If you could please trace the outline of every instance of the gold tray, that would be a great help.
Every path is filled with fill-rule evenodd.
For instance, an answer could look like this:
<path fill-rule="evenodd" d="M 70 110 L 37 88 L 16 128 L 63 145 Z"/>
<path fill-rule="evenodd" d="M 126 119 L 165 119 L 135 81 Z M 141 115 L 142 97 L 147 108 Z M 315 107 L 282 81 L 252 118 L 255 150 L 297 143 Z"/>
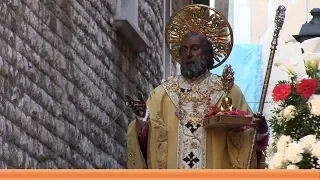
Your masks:
<path fill-rule="evenodd" d="M 239 128 L 247 125 L 251 123 L 253 118 L 253 116 L 246 116 L 228 115 L 221 115 L 217 116 L 212 116 L 204 119 L 203 126 L 207 128 L 216 127 L 235 128 Z"/>

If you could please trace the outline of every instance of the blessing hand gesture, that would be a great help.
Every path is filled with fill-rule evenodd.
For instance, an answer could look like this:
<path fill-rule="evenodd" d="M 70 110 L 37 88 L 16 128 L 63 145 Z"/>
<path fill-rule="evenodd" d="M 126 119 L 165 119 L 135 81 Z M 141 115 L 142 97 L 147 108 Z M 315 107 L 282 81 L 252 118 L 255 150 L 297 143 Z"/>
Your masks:
<path fill-rule="evenodd" d="M 135 115 L 139 117 L 140 118 L 144 118 L 146 114 L 146 104 L 142 97 L 140 96 L 138 101 L 132 99 L 130 96 L 126 95 L 127 101 L 127 106 L 129 106 L 131 108 Z"/>

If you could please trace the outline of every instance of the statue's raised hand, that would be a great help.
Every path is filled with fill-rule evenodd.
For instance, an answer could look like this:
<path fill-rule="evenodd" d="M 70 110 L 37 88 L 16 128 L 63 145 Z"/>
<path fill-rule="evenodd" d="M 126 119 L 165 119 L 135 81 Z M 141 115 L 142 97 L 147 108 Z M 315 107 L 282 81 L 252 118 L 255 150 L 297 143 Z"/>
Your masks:
<path fill-rule="evenodd" d="M 132 98 L 127 95 L 126 94 L 127 102 L 127 106 L 129 106 L 137 117 L 140 118 L 144 118 L 146 115 L 146 104 L 144 100 L 143 100 L 141 96 L 137 101 L 132 99 Z"/>
<path fill-rule="evenodd" d="M 136 117 L 136 129 L 138 134 L 139 140 L 141 142 L 145 140 L 147 136 L 148 128 L 148 117 L 146 104 L 142 96 L 140 96 L 138 101 L 133 100 L 131 97 L 127 96 L 125 97 L 129 100 L 127 100 L 127 104 L 132 110 L 135 113 Z"/>

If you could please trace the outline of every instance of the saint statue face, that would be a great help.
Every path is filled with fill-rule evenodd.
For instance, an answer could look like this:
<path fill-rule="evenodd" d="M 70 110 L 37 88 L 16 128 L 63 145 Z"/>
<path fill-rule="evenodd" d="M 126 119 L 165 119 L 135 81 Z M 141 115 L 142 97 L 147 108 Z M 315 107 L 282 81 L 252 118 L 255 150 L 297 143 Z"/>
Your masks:
<path fill-rule="evenodd" d="M 205 37 L 200 34 L 193 32 L 186 34 L 182 41 L 181 42 L 180 49 L 179 54 L 180 52 L 181 66 L 181 73 L 184 77 L 189 78 L 195 78 L 203 74 L 208 71 L 208 67 L 209 59 L 208 53 L 206 53 L 205 49 L 212 48 L 211 44 L 208 44 L 208 43 Z"/>
<path fill-rule="evenodd" d="M 180 53 L 181 51 L 181 62 L 184 63 L 188 64 L 193 63 L 192 59 L 197 58 L 198 58 L 202 55 L 202 51 L 203 41 L 200 37 L 201 36 L 190 36 L 192 37 L 187 37 L 183 39 L 180 48 L 181 48 Z"/>

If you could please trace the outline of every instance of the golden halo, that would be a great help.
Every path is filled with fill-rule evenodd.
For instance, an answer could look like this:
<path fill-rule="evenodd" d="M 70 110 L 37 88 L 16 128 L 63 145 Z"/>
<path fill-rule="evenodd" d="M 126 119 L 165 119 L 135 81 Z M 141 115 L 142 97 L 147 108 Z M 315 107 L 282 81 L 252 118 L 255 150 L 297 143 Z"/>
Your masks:
<path fill-rule="evenodd" d="M 189 32 L 198 32 L 206 36 L 213 46 L 214 51 L 213 55 L 215 63 L 214 68 L 219 66 L 227 59 L 231 52 L 233 45 L 233 34 L 232 29 L 229 23 L 222 13 L 221 13 L 215 9 L 208 6 L 199 4 L 192 5 L 186 6 L 175 13 L 170 19 L 166 27 L 165 36 L 166 45 L 170 51 L 171 56 L 180 64 L 179 52 L 180 44 L 183 38 L 183 36 Z"/>

